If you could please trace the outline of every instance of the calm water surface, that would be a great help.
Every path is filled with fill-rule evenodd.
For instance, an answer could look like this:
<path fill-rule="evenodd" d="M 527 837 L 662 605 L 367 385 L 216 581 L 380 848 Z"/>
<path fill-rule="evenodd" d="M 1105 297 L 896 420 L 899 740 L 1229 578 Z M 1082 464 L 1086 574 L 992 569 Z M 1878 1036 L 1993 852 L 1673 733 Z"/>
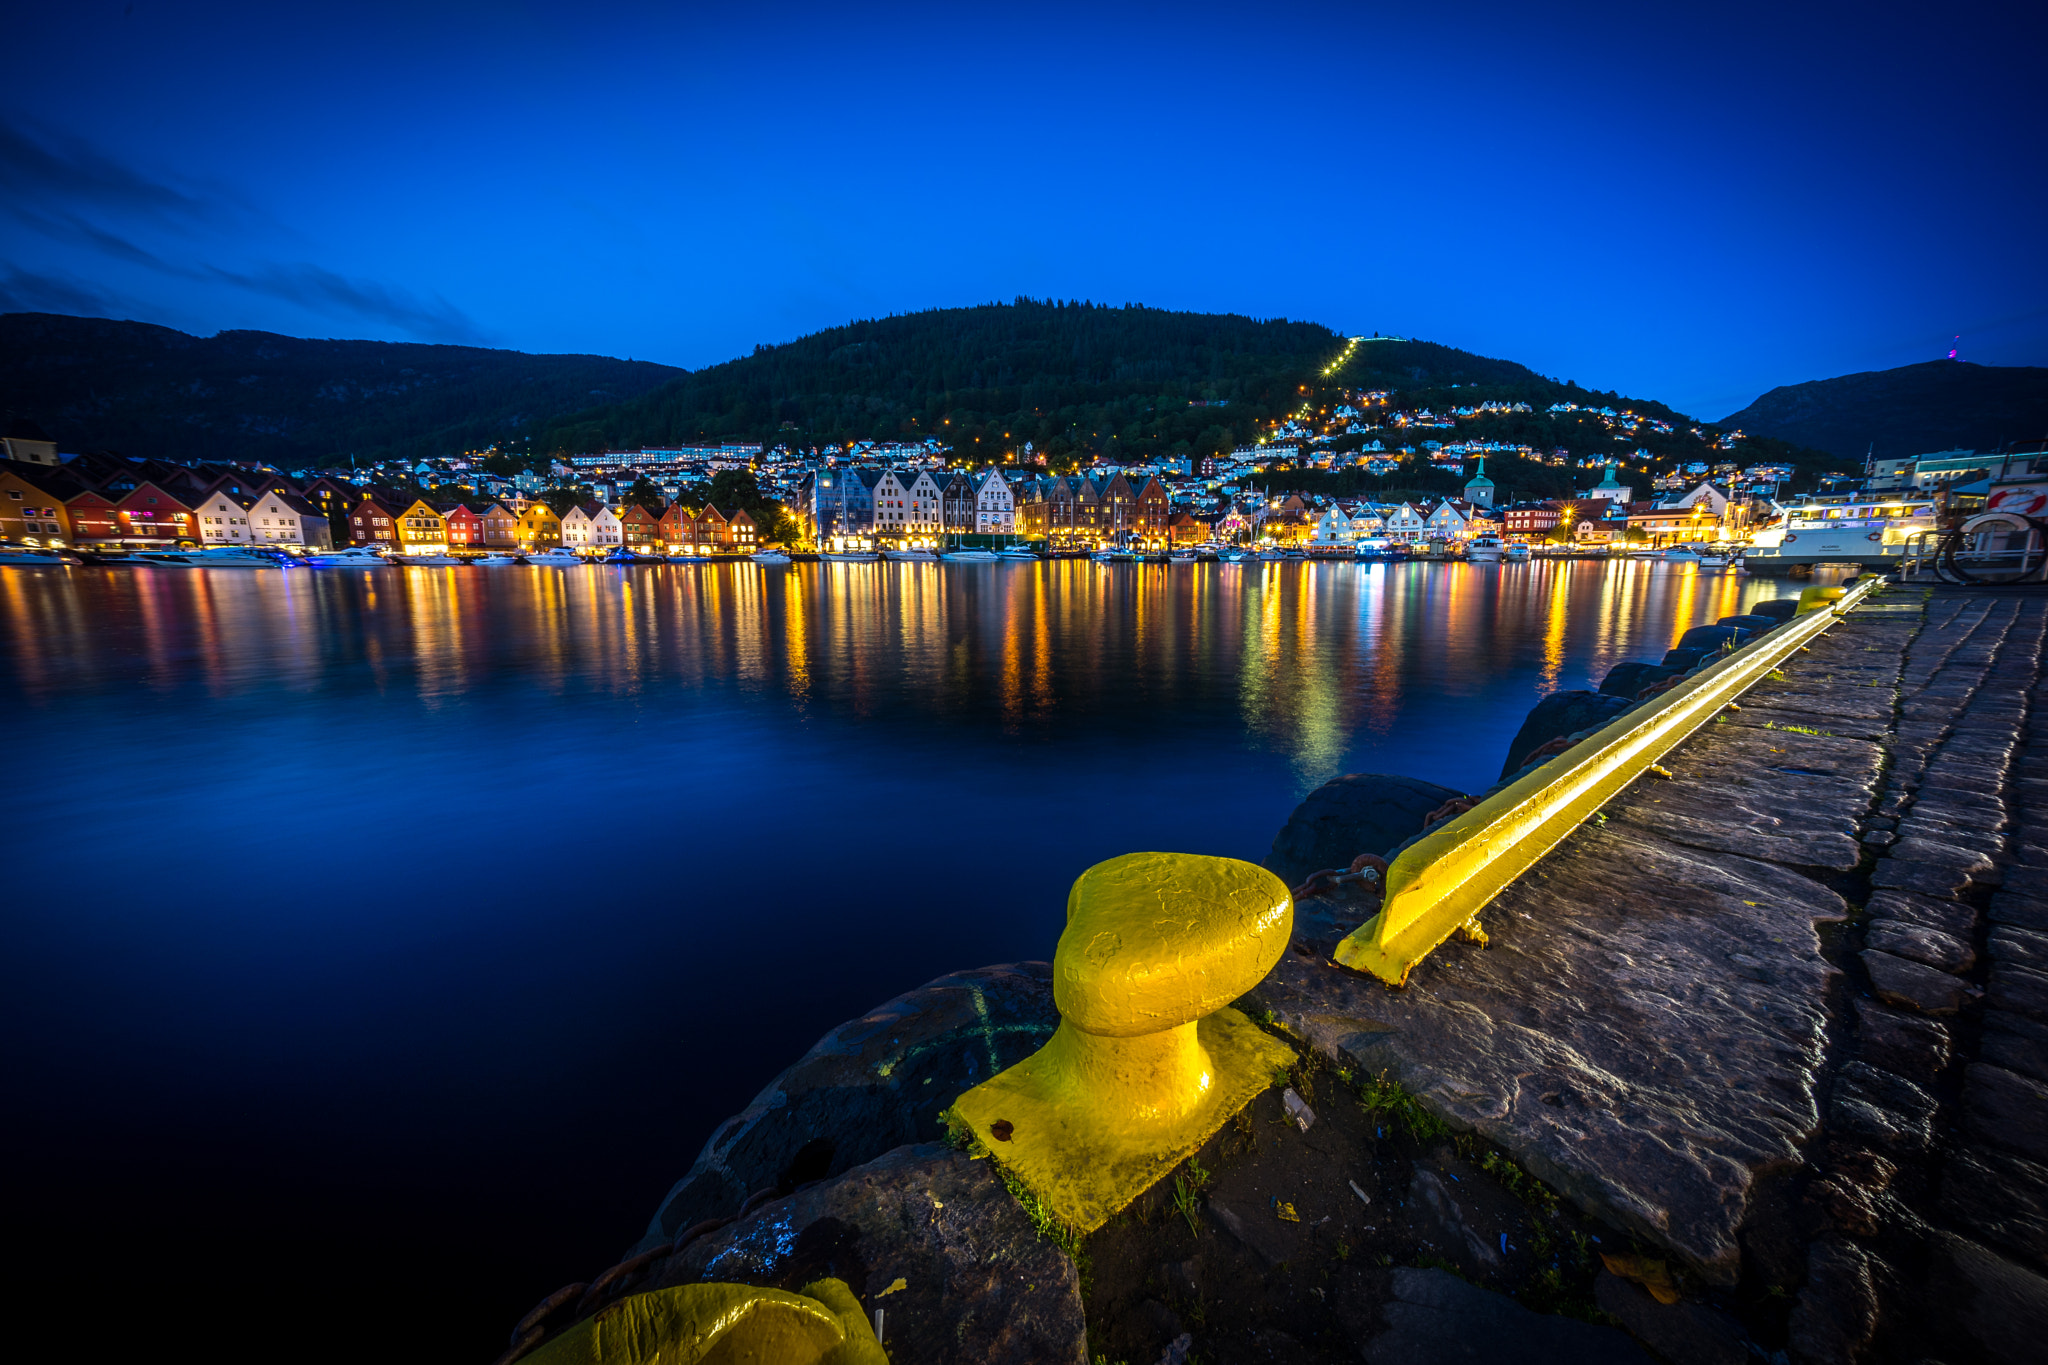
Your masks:
<path fill-rule="evenodd" d="M 94 1313 L 125 1331 L 190 1321 L 232 1301 L 260 1360 L 265 1323 L 292 1323 L 307 1359 L 375 1351 L 487 1361 L 535 1299 L 616 1259 L 714 1126 L 834 1023 L 947 970 L 1051 953 L 1069 881 L 1091 862 L 1136 849 L 1173 849 L 1259 858 L 1299 797 L 1341 771 L 1408 773 L 1471 791 L 1496 781 L 1508 739 L 1543 692 L 1580 686 L 1782 586 L 1685 566 L 1585 561 L 1534 565 L 832 565 L 340 570 L 290 574 L 77 569 L 0 571 L 0 676 L 11 737 L 7 989 L 17 1245 L 30 1246 L 30 1299 L 54 1311 L 91 1292 L 109 1255 L 147 1266 L 138 1300 Z"/>

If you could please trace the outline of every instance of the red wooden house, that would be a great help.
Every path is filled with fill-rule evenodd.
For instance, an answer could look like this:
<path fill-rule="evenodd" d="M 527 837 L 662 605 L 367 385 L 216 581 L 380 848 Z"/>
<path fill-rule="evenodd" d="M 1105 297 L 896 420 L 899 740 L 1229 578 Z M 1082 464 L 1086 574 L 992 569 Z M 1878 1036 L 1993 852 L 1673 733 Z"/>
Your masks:
<path fill-rule="evenodd" d="M 153 481 L 143 480 L 136 488 L 119 499 L 115 504 L 119 537 L 122 541 L 152 546 L 175 546 L 184 541 L 196 546 L 199 540 L 199 527 L 195 508 Z"/>
<path fill-rule="evenodd" d="M 696 517 L 697 529 L 696 544 L 699 551 L 729 548 L 731 543 L 730 520 L 713 505 L 709 504 Z"/>
<path fill-rule="evenodd" d="M 624 547 L 638 552 L 658 553 L 662 550 L 661 537 L 662 526 L 660 520 L 644 506 L 638 503 L 627 503 L 617 514 L 621 526 Z"/>
<path fill-rule="evenodd" d="M 450 548 L 481 548 L 486 544 L 484 518 L 480 512 L 463 503 L 456 503 L 440 508 L 447 527 L 447 542 Z"/>
<path fill-rule="evenodd" d="M 349 514 L 348 532 L 351 543 L 358 545 L 381 544 L 392 547 L 398 544 L 397 518 L 396 513 L 373 497 L 365 497 Z"/>
<path fill-rule="evenodd" d="M 679 501 L 669 503 L 658 522 L 661 542 L 670 553 L 681 553 L 694 549 L 697 538 L 697 518 L 691 509 Z"/>

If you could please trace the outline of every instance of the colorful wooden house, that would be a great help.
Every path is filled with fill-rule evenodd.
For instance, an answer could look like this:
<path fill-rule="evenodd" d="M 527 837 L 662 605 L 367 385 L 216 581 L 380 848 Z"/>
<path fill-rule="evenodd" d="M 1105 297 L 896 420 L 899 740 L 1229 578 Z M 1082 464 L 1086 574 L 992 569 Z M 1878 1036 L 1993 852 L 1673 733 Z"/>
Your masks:
<path fill-rule="evenodd" d="M 409 554 L 424 554 L 445 553 L 449 545 L 447 520 L 440 511 L 423 499 L 415 499 L 397 517 L 398 535 L 397 550 Z"/>
<path fill-rule="evenodd" d="M 652 554 L 661 552 L 661 521 L 642 504 L 630 503 L 620 508 L 617 516 L 622 532 L 624 545 L 633 551 Z"/>
<path fill-rule="evenodd" d="M 200 542 L 196 508 L 154 481 L 144 480 L 116 502 L 119 540 L 149 547 L 196 545 Z"/>
<path fill-rule="evenodd" d="M 66 494 L 76 497 L 81 490 L 76 482 L 54 468 L 40 467 L 19 460 L 0 463 L 0 539 L 45 545 L 53 543 L 77 544 Z"/>
<path fill-rule="evenodd" d="M 485 542 L 482 513 L 460 502 L 445 506 L 441 511 L 446 524 L 448 543 L 451 548 L 482 548 Z"/>
<path fill-rule="evenodd" d="M 694 511 L 679 501 L 673 501 L 663 512 L 658 522 L 661 542 L 669 553 L 694 553 L 697 535 L 697 519 Z"/>
<path fill-rule="evenodd" d="M 398 545 L 397 515 L 391 506 L 373 496 L 366 496 L 350 513 L 348 519 L 349 540 L 356 545 L 381 545 L 389 547 Z"/>
<path fill-rule="evenodd" d="M 519 516 L 518 543 L 521 550 L 539 550 L 564 545 L 561 518 L 544 502 L 534 501 Z"/>

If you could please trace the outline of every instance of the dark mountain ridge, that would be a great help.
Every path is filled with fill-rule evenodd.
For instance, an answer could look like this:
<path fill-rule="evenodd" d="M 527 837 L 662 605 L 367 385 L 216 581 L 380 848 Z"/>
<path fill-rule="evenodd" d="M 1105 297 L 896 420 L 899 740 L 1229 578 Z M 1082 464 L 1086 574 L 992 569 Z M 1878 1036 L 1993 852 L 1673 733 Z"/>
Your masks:
<path fill-rule="evenodd" d="M 226 331 L 204 338 L 146 323 L 31 313 L 0 314 L 0 413 L 40 424 L 67 452 L 98 447 L 167 460 L 260 461 L 286 465 L 446 454 L 530 436 L 535 428 L 598 402 L 631 399 L 684 372 L 671 367 L 599 356 L 543 355 L 461 346 L 295 338 L 257 331 Z"/>
<path fill-rule="evenodd" d="M 1170 447 L 1177 441 L 1219 449 L 1252 437 L 1256 412 L 1290 400 L 1296 383 L 1335 355 L 1342 338 L 1321 324 L 1124 306 L 1020 299 L 1013 303 L 933 310 L 853 322 L 684 375 L 637 399 L 592 408 L 538 435 L 535 450 L 655 447 L 730 436 L 822 445 L 862 439 L 944 439 L 955 447 L 991 453 L 1032 443 L 1055 452 Z"/>
<path fill-rule="evenodd" d="M 1878 458 L 1900 458 L 1958 447 L 1986 451 L 2048 436 L 2048 367 L 1994 367 L 1944 359 L 1880 371 L 1866 372 L 1775 388 L 1718 425 L 1825 450 L 1845 463 L 1860 464 L 1868 451 Z"/>

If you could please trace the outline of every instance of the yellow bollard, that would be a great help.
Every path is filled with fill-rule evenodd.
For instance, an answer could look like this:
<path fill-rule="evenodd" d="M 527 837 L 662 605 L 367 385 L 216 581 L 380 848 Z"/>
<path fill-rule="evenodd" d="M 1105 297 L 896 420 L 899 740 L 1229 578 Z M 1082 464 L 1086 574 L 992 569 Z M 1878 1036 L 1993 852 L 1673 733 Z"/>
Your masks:
<path fill-rule="evenodd" d="M 1800 615 L 1825 608 L 1846 595 L 1847 589 L 1836 586 L 1813 586 L 1803 589 L 1799 597 L 1795 615 Z"/>
<path fill-rule="evenodd" d="M 841 1280 L 827 1278 L 806 1286 L 803 1294 L 728 1283 L 695 1284 L 634 1295 L 610 1305 L 525 1358 L 521 1365 L 758 1365 L 888 1365 L 858 1300 Z"/>
<path fill-rule="evenodd" d="M 1069 895 L 1066 926 L 1054 955 L 1055 1001 L 1063 1022 L 1042 1050 L 959 1097 L 953 1112 L 1055 1217 L 1082 1233 L 1093 1231 L 1196 1150 L 1294 1060 L 1292 1051 L 1228 1005 L 1271 971 L 1290 939 L 1293 905 L 1285 884 L 1267 870 L 1241 860 L 1185 854 L 1135 853 L 1098 864 L 1078 878 Z"/>

